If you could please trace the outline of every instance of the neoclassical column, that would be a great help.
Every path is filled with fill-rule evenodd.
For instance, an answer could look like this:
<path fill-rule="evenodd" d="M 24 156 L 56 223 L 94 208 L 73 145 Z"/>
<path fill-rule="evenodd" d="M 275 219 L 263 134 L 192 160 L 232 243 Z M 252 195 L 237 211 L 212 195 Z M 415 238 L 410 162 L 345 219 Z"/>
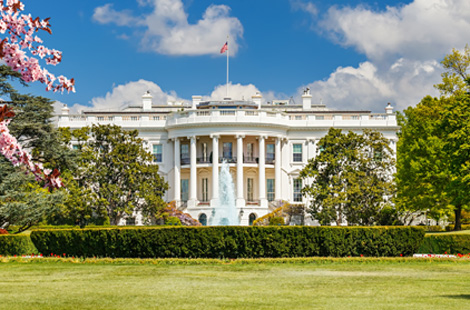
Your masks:
<path fill-rule="evenodd" d="M 212 194 L 211 205 L 213 205 L 218 200 L 219 188 L 219 145 L 218 147 L 219 141 L 219 136 L 217 135 L 212 135 Z"/>
<path fill-rule="evenodd" d="M 282 141 L 280 137 L 277 137 L 275 141 L 275 193 L 275 199 L 276 201 L 281 200 L 281 149 L 281 145 Z"/>
<path fill-rule="evenodd" d="M 190 172 L 189 193 L 189 197 L 188 206 L 192 207 L 196 206 L 197 196 L 197 170 L 196 163 L 197 165 L 196 156 L 196 137 L 191 135 L 190 140 Z"/>
<path fill-rule="evenodd" d="M 237 208 L 243 208 L 245 205 L 244 192 L 243 187 L 244 189 L 244 182 L 243 177 L 244 179 L 243 166 L 243 141 L 244 135 L 239 134 L 238 136 L 237 134 L 237 197 L 236 202 Z"/>
<path fill-rule="evenodd" d="M 181 167 L 180 162 L 180 142 L 179 138 L 174 138 L 174 200 L 176 201 L 177 205 L 181 200 L 181 180 L 180 171 Z"/>
<path fill-rule="evenodd" d="M 259 190 L 259 195 L 258 195 L 260 202 L 260 206 L 263 207 L 267 207 L 266 192 L 266 187 L 265 166 L 265 142 L 266 136 L 263 135 L 259 137 L 259 182 L 258 186 Z"/>

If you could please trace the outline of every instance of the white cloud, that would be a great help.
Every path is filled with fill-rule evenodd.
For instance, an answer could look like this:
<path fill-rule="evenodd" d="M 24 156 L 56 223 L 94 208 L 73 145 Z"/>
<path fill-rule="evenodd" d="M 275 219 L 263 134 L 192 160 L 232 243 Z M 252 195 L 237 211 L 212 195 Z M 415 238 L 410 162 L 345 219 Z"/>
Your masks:
<path fill-rule="evenodd" d="M 194 24 L 189 23 L 181 0 L 136 0 L 140 6 L 151 5 L 155 8 L 153 12 L 147 15 L 138 17 L 132 15 L 131 11 L 115 11 L 110 3 L 95 9 L 93 19 L 98 22 L 104 24 L 114 23 L 119 26 L 144 27 L 145 31 L 141 40 L 142 49 L 151 50 L 162 54 L 173 55 L 218 55 L 221 47 L 227 39 L 226 35 L 230 35 L 229 46 L 231 55 L 235 55 L 239 47 L 239 41 L 243 34 L 243 26 L 237 18 L 229 16 L 230 8 L 225 5 L 210 5 L 206 10 L 201 19 Z"/>
<path fill-rule="evenodd" d="M 318 10 L 316 6 L 313 3 L 309 2 L 305 2 L 301 0 L 290 0 L 291 8 L 294 10 L 298 10 L 306 12 L 314 16 L 315 16 L 318 14 Z"/>
<path fill-rule="evenodd" d="M 259 93 L 262 97 L 262 102 L 265 103 L 272 100 L 277 99 L 286 99 L 287 95 L 274 93 L 273 91 L 267 91 L 261 92 L 255 85 L 251 84 L 244 85 L 240 84 L 235 84 L 229 83 L 228 93 L 228 97 L 235 100 L 252 100 L 252 96 Z M 221 100 L 227 97 L 227 89 L 226 84 L 222 85 L 219 85 L 215 87 L 211 94 L 207 96 L 203 96 L 203 100 Z"/>
<path fill-rule="evenodd" d="M 130 82 L 126 84 L 116 86 L 103 97 L 96 97 L 91 100 L 91 105 L 87 106 L 79 104 L 75 104 L 70 107 L 70 113 L 78 113 L 83 110 L 89 110 L 93 109 L 98 110 L 113 110 L 120 109 L 126 106 L 131 105 L 139 106 L 142 104 L 141 97 L 145 92 L 149 91 L 153 97 L 153 104 L 159 104 L 163 105 L 170 101 L 186 101 L 183 99 L 179 98 L 174 91 L 164 92 L 158 85 L 153 82 L 141 79 L 141 80 Z M 56 112 L 59 112 L 62 107 L 57 105 Z"/>
<path fill-rule="evenodd" d="M 104 6 L 95 8 L 93 16 L 93 19 L 98 22 L 104 24 L 110 23 L 114 23 L 119 26 L 131 25 L 132 24 L 139 23 L 139 20 L 131 15 L 131 11 L 127 10 L 119 12 L 113 9 L 113 4 L 105 4 Z"/>
<path fill-rule="evenodd" d="M 323 102 L 328 108 L 337 109 L 360 110 L 370 110 L 374 112 L 382 112 L 387 103 L 391 102 L 396 109 L 401 110 L 411 105 L 417 104 L 424 96 L 429 95 L 437 96 L 438 92 L 433 88 L 433 84 L 439 82 L 441 69 L 438 61 L 412 61 L 401 58 L 389 67 L 381 69 L 369 61 L 361 63 L 357 68 L 349 67 L 340 67 L 325 80 L 313 82 L 298 89 L 298 93 L 305 87 L 310 87 L 313 98 L 312 103 L 318 103 Z M 296 101 L 301 99 L 297 97 Z"/>
<path fill-rule="evenodd" d="M 328 33 L 336 41 L 345 46 L 352 46 L 372 60 L 381 61 L 391 56 L 400 57 L 417 60 L 427 60 L 441 58 L 453 48 L 462 48 L 470 39 L 470 0 L 416 0 L 408 4 L 394 7 L 390 6 L 383 11 L 374 11 L 363 6 L 351 7 L 331 7 L 325 17 L 320 23 L 320 27 Z"/>

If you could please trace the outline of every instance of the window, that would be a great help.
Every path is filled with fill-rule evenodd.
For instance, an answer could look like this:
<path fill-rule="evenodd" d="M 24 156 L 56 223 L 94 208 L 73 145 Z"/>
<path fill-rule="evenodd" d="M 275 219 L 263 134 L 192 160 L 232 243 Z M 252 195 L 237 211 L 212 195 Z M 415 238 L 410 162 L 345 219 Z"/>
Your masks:
<path fill-rule="evenodd" d="M 302 202 L 302 196 L 301 192 L 302 186 L 302 180 L 300 179 L 294 179 L 293 182 L 293 198 L 294 202 Z"/>
<path fill-rule="evenodd" d="M 208 152 L 207 143 L 203 143 L 201 144 L 202 150 L 202 161 L 203 163 L 207 163 L 208 161 Z"/>
<path fill-rule="evenodd" d="M 267 144 L 266 147 L 266 163 L 273 163 L 275 158 L 275 153 L 274 144 Z"/>
<path fill-rule="evenodd" d="M 247 178 L 247 201 L 252 202 L 254 201 L 253 196 L 253 191 L 254 193 L 253 186 L 253 178 Z"/>
<path fill-rule="evenodd" d="M 319 120 L 324 120 L 324 116 L 322 115 L 318 115 L 314 117 L 316 118 L 314 119 Z"/>
<path fill-rule="evenodd" d="M 223 158 L 226 159 L 232 159 L 232 143 L 230 142 L 224 142 L 223 145 Z"/>
<path fill-rule="evenodd" d="M 130 119 L 132 121 L 137 121 L 141 118 L 138 116 L 131 116 Z"/>
<path fill-rule="evenodd" d="M 253 157 L 254 144 L 253 143 L 249 143 L 248 142 L 247 147 L 246 162 L 253 162 L 255 161 Z"/>
<path fill-rule="evenodd" d="M 202 202 L 207 202 L 209 200 L 208 197 L 208 178 L 203 178 L 202 181 Z"/>
<path fill-rule="evenodd" d="M 160 144 L 154 144 L 153 146 L 153 150 L 154 162 L 162 162 L 162 145 Z"/>
<path fill-rule="evenodd" d="M 296 162 L 302 162 L 302 144 L 293 144 L 293 161 Z"/>
<path fill-rule="evenodd" d="M 189 191 L 189 179 L 181 179 L 181 200 L 184 202 L 188 201 Z"/>
<path fill-rule="evenodd" d="M 189 148 L 189 144 L 181 144 L 181 164 L 189 164 L 190 162 Z"/>
<path fill-rule="evenodd" d="M 275 196 L 275 192 L 274 187 L 275 189 L 275 179 L 267 179 L 267 197 L 268 201 L 273 201 Z"/>
<path fill-rule="evenodd" d="M 135 219 L 135 217 L 132 217 L 130 216 L 126 218 L 126 226 L 133 225 L 135 225 L 136 224 Z"/>
<path fill-rule="evenodd" d="M 98 116 L 97 119 L 97 121 L 104 121 L 104 117 L 102 116 Z"/>
<path fill-rule="evenodd" d="M 77 144 L 73 144 L 75 145 L 72 145 L 72 149 L 75 150 L 79 150 L 80 148 L 81 147 Z"/>
<path fill-rule="evenodd" d="M 254 220 L 256 220 L 256 214 L 252 213 L 249 215 L 249 224 L 250 226 L 253 225 Z"/>
<path fill-rule="evenodd" d="M 383 161 L 383 154 L 381 150 L 374 150 L 374 160 L 375 162 L 379 162 Z"/>
<path fill-rule="evenodd" d="M 207 226 L 207 218 L 206 214 L 203 213 L 199 215 L 198 220 L 202 225 L 203 226 Z"/>

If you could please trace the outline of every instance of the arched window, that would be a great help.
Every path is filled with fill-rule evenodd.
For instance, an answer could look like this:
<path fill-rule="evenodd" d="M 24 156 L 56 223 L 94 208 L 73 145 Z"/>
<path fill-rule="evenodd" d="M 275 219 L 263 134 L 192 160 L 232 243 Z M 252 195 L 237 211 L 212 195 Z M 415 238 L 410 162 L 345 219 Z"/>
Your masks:
<path fill-rule="evenodd" d="M 249 215 L 249 224 L 250 226 L 253 225 L 254 219 L 255 221 L 257 217 L 256 214 L 252 213 Z"/>
<path fill-rule="evenodd" d="M 207 218 L 206 214 L 203 213 L 199 215 L 198 220 L 203 226 L 207 226 Z"/>

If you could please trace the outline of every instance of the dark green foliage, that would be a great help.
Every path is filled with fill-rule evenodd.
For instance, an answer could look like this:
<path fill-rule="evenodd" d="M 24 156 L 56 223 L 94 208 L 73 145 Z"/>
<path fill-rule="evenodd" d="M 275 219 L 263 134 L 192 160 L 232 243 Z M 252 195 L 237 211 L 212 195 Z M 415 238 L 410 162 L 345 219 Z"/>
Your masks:
<path fill-rule="evenodd" d="M 455 225 L 449 225 L 445 227 L 445 231 L 451 231 L 455 230 Z M 461 225 L 461 229 L 464 230 L 470 230 L 470 225 Z"/>
<path fill-rule="evenodd" d="M 37 254 L 38 252 L 36 248 L 32 242 L 29 236 L 25 235 L 0 235 L 0 255 L 18 255 L 33 254 Z"/>
<path fill-rule="evenodd" d="M 58 132 L 52 123 L 53 113 L 53 102 L 46 98 L 30 95 L 20 94 L 9 84 L 8 80 L 17 80 L 21 82 L 20 75 L 6 66 L 0 66 L 0 95 L 9 97 L 8 105 L 14 109 L 15 115 L 8 126 L 11 133 L 25 149 L 29 150 L 35 162 L 40 162 L 47 168 L 53 169 L 57 168 L 62 169 L 73 165 L 74 159 L 73 152 L 60 141 Z M 27 174 L 23 166 L 15 167 L 2 155 L 0 155 L 0 227 L 7 227 L 11 225 L 17 225 L 19 231 L 25 230 L 43 220 L 58 209 L 63 197 L 59 190 L 52 193 L 41 189 L 41 185 L 37 183 L 31 174 Z"/>
<path fill-rule="evenodd" d="M 165 225 L 176 226 L 182 226 L 181 220 L 177 217 L 173 216 L 170 216 L 165 219 Z"/>
<path fill-rule="evenodd" d="M 276 226 L 280 225 L 284 225 L 285 224 L 284 219 L 284 218 L 279 216 L 277 217 L 273 217 L 269 218 L 269 225 Z"/>
<path fill-rule="evenodd" d="M 31 233 L 31 238 L 39 251 L 45 255 L 52 253 L 65 253 L 70 256 L 87 257 L 180 258 L 240 258 L 332 256 L 336 257 L 355 256 L 388 256 L 411 255 L 416 252 L 424 236 L 424 229 L 413 227 L 317 227 L 299 226 L 237 227 L 230 226 L 226 227 L 177 227 L 155 228 L 125 228 L 58 230 L 36 230 Z"/>
<path fill-rule="evenodd" d="M 425 237 L 423 242 L 418 251 L 418 253 L 437 254 L 462 254 L 462 255 L 470 253 L 470 235 L 462 234 L 445 234 L 441 235 L 429 235 Z"/>

